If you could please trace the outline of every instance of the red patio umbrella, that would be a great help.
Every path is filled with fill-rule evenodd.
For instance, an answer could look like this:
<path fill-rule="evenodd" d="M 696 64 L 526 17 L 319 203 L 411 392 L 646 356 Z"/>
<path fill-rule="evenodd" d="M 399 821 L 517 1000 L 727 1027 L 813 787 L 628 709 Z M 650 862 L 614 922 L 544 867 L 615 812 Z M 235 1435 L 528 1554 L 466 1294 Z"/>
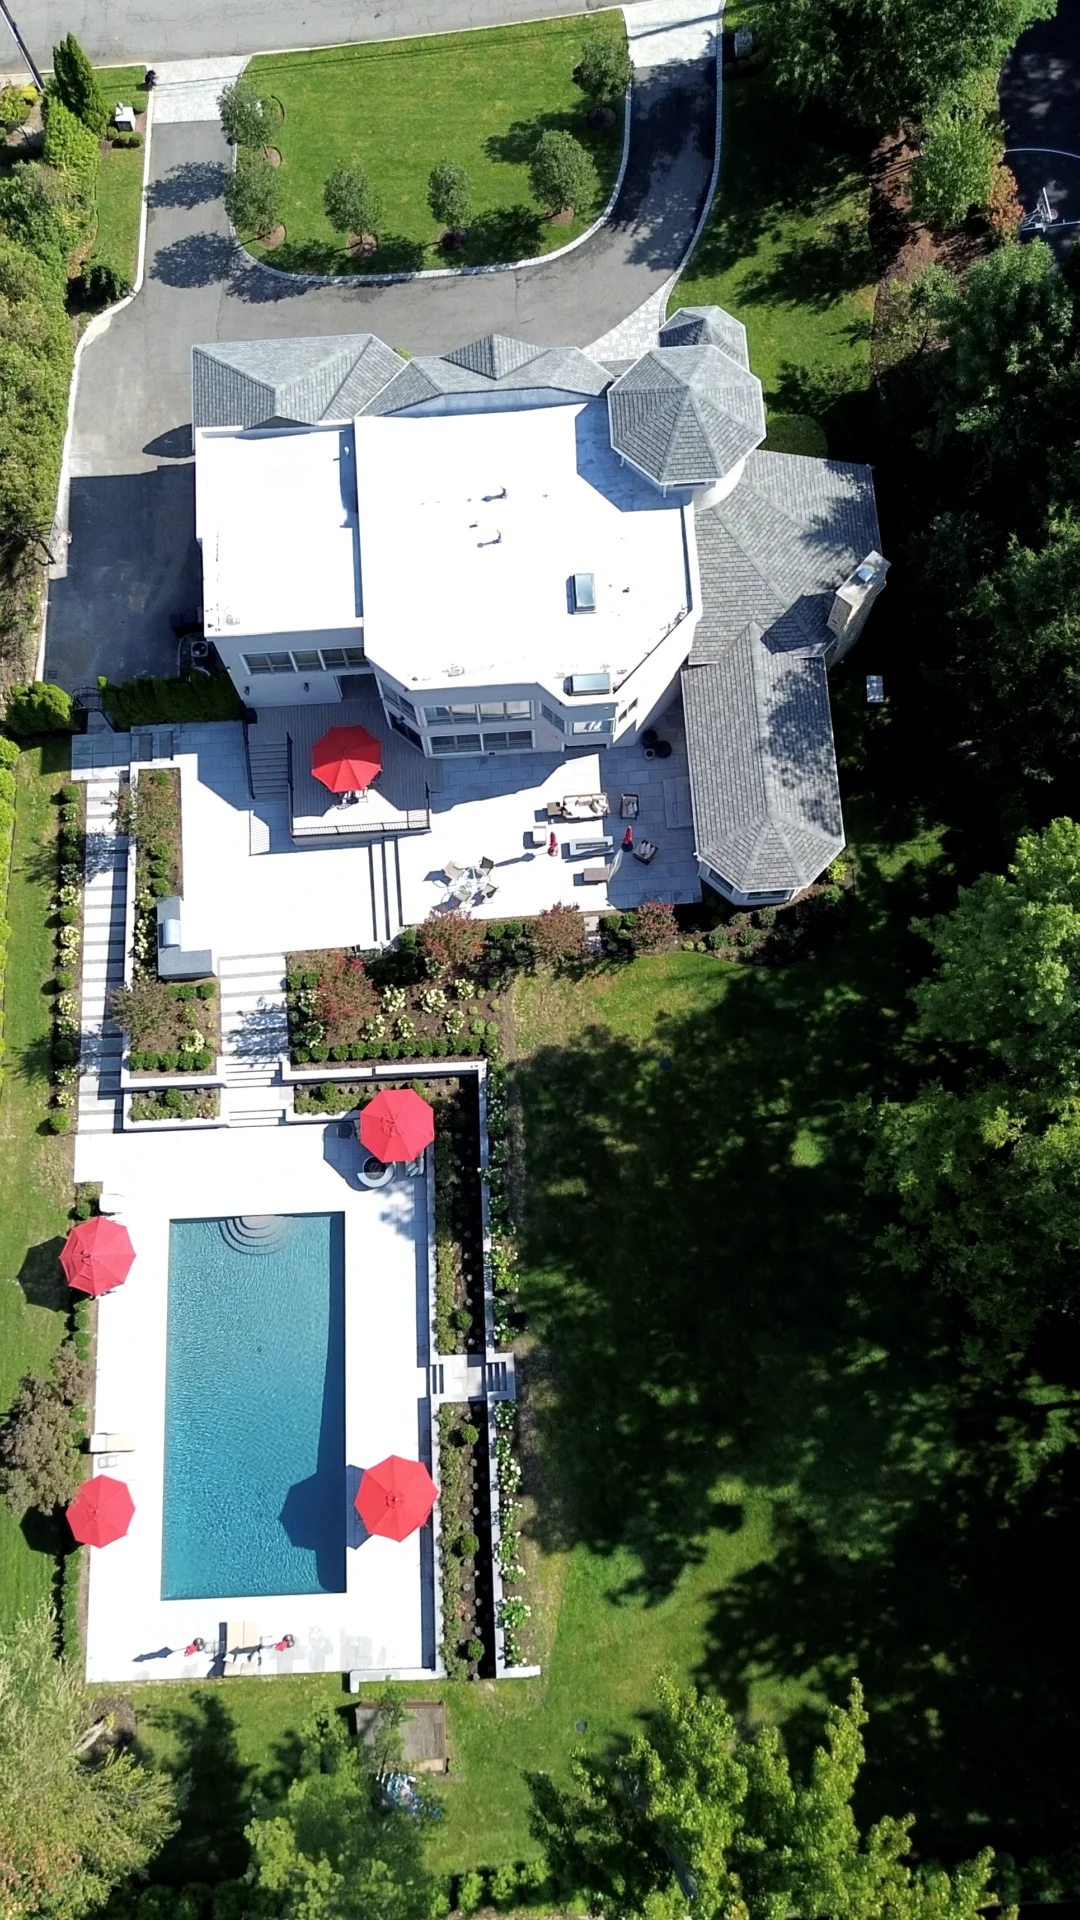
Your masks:
<path fill-rule="evenodd" d="M 380 741 L 360 725 L 331 727 L 316 743 L 312 751 L 311 769 L 313 776 L 335 793 L 365 790 L 382 768 L 382 747 Z"/>
<path fill-rule="evenodd" d="M 401 1542 L 427 1520 L 439 1492 L 425 1466 L 417 1460 L 391 1455 L 373 1467 L 365 1469 L 354 1504 L 369 1533 L 382 1535 Z"/>
<path fill-rule="evenodd" d="M 383 1090 L 362 1109 L 359 1120 L 359 1136 L 363 1145 L 383 1162 L 414 1160 L 434 1140 L 434 1113 L 430 1105 L 412 1090 Z"/>
<path fill-rule="evenodd" d="M 75 1497 L 66 1510 L 71 1531 L 78 1541 L 97 1547 L 103 1547 L 126 1535 L 135 1511 L 133 1499 L 127 1485 L 106 1475 L 97 1475 L 81 1484 Z"/>
<path fill-rule="evenodd" d="M 106 1216 L 96 1216 L 77 1225 L 70 1231 L 59 1257 L 67 1281 L 72 1287 L 96 1296 L 103 1294 L 123 1283 L 135 1258 L 135 1252 L 126 1228 Z"/>

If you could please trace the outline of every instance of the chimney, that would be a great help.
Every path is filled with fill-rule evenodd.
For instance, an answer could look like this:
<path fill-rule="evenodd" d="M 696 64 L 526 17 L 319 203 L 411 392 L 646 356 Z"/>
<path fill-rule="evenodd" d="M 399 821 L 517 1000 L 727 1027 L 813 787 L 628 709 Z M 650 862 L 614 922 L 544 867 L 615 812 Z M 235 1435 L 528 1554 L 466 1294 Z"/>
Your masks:
<path fill-rule="evenodd" d="M 878 551 L 872 550 L 836 591 L 827 622 L 829 630 L 835 638 L 827 653 L 830 664 L 843 657 L 859 636 L 865 623 L 871 606 L 883 587 L 890 564 Z"/>

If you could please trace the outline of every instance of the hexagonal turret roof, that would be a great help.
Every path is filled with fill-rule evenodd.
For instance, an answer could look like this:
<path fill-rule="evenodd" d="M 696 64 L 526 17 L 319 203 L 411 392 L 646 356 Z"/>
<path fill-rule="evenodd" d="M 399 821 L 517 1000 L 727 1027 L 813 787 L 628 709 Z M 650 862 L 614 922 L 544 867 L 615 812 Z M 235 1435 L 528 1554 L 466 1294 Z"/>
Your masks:
<path fill-rule="evenodd" d="M 611 446 L 658 485 L 678 487 L 707 484 L 723 477 L 765 438 L 766 422 L 760 381 L 726 352 L 711 344 L 651 349 L 608 389 L 608 406 Z"/>
<path fill-rule="evenodd" d="M 742 323 L 717 305 L 683 307 L 670 317 L 659 332 L 659 344 L 663 347 L 711 344 L 726 352 L 744 368 L 749 368 L 746 330 Z"/>

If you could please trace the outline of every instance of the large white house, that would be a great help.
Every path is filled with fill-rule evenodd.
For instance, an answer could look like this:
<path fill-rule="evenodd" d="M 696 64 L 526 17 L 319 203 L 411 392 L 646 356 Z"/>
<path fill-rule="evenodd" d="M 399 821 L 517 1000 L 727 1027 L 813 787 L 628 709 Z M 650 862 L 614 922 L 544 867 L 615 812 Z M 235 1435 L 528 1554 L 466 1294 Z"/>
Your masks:
<path fill-rule="evenodd" d="M 203 566 L 204 629 L 268 743 L 281 740 L 291 790 L 293 742 L 308 738 L 304 714 L 377 691 L 386 723 L 428 762 L 452 756 L 549 755 L 634 744 L 682 689 L 698 873 L 736 902 L 787 899 L 814 880 L 844 843 L 825 671 L 855 638 L 885 577 L 869 468 L 757 451 L 767 431 L 760 383 L 749 369 L 744 328 L 717 307 L 681 309 L 637 362 L 602 365 L 576 349 L 546 349 L 494 335 L 445 356 L 405 360 L 373 335 L 219 344 L 193 349 L 196 526 Z M 423 805 L 382 825 L 394 832 L 424 830 Z"/>

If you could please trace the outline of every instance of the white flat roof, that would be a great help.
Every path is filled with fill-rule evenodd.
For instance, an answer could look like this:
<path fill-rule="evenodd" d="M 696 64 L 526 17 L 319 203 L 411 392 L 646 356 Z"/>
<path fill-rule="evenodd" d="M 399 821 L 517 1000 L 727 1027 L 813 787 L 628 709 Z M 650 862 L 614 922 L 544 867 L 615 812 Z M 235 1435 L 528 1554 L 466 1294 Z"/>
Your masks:
<path fill-rule="evenodd" d="M 418 417 L 363 417 L 354 422 L 366 650 L 369 658 L 407 685 L 436 688 L 454 679 L 555 682 L 572 672 L 609 670 L 618 679 L 634 668 L 687 609 L 690 593 L 682 508 L 686 494 L 663 495 L 611 453 L 604 401 Z M 572 613 L 567 584 L 576 572 L 594 575 L 596 612 Z"/>
<path fill-rule="evenodd" d="M 216 635 L 268 637 L 354 629 L 362 626 L 357 531 L 353 428 L 340 425 L 299 429 L 209 429 L 196 433 L 196 530 L 202 546 L 205 632 Z"/>

